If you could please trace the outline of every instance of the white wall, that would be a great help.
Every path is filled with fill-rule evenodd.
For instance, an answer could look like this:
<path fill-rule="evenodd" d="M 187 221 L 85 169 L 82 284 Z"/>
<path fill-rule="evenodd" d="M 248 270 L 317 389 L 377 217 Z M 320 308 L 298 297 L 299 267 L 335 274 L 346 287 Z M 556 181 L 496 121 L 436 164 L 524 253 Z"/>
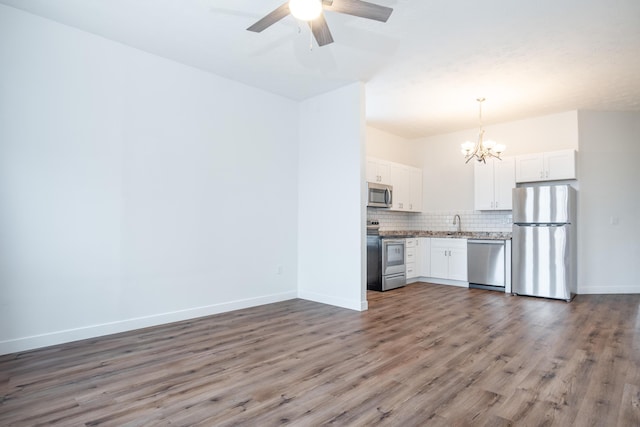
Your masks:
<path fill-rule="evenodd" d="M 387 160 L 399 163 L 420 167 L 420 162 L 412 154 L 412 144 L 411 140 L 368 126 L 366 128 L 366 153 L 368 157 L 373 157 Z"/>
<path fill-rule="evenodd" d="M 640 191 L 638 187 L 640 180 L 640 113 L 598 112 L 579 111 L 580 150 L 579 160 L 580 180 L 578 233 L 579 245 L 578 259 L 579 271 L 579 293 L 640 293 L 640 262 Z"/>
<path fill-rule="evenodd" d="M 364 166 L 365 138 L 364 109 L 364 86 L 358 83 L 302 102 L 300 117 L 298 263 L 299 296 L 303 298 L 357 310 L 366 310 L 365 265 L 365 239 Z"/>
<path fill-rule="evenodd" d="M 297 239 L 298 107 L 297 103 L 0 5 L 0 315 L 0 354 L 295 297 L 297 293 Z"/>

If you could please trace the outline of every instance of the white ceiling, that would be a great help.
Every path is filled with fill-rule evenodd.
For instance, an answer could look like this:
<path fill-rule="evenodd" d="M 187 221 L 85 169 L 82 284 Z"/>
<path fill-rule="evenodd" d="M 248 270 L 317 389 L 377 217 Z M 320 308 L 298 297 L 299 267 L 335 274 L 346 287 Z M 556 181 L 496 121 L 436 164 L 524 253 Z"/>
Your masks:
<path fill-rule="evenodd" d="M 477 123 L 477 96 L 487 97 L 484 109 L 485 123 L 494 123 L 576 109 L 623 111 L 640 111 L 640 0 L 369 0 L 378 4 L 393 7 L 394 11 L 387 23 L 327 12 L 326 17 L 335 40 L 330 46 L 310 48 L 310 31 L 290 16 L 259 34 L 246 31 L 247 27 L 286 0 L 0 0 L 4 3 L 104 37 L 296 100 L 304 99 L 358 80 L 367 82 L 367 120 L 370 125 L 404 137 L 413 138 L 475 127 Z"/>

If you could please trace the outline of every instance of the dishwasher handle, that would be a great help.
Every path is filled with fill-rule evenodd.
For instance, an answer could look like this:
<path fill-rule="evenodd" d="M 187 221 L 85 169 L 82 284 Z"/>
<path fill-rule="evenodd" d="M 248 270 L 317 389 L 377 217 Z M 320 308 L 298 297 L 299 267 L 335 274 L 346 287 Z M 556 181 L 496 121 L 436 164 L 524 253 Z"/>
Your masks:
<path fill-rule="evenodd" d="M 503 240 L 487 240 L 473 239 L 469 239 L 467 244 L 486 244 L 501 245 L 505 245 L 505 241 Z"/>

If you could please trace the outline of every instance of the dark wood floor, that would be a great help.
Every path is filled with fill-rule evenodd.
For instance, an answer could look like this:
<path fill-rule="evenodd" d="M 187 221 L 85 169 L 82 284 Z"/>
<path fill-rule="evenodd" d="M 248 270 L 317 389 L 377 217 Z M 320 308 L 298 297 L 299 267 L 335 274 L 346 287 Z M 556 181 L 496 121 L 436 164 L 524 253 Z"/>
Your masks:
<path fill-rule="evenodd" d="M 301 425 L 475 425 L 640 426 L 640 295 L 600 296 L 578 296 L 572 303 L 524 297 L 514 297 L 494 292 L 425 284 L 416 284 L 385 293 L 369 293 L 370 310 L 360 313 L 301 300 L 290 301 L 86 341 L 0 357 L 0 426 L 61 425 L 65 426 L 96 425 L 131 426 L 145 425 L 200 426 L 235 425 L 267 426 L 284 424 Z"/>

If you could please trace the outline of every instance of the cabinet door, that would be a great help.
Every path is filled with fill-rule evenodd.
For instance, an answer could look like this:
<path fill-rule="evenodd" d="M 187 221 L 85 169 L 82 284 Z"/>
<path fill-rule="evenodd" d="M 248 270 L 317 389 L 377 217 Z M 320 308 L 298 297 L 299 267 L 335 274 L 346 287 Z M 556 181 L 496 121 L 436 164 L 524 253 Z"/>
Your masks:
<path fill-rule="evenodd" d="M 422 169 L 416 168 L 409 168 L 409 181 L 410 191 L 409 206 L 409 210 L 413 212 L 422 212 Z"/>
<path fill-rule="evenodd" d="M 544 157 L 542 153 L 537 154 L 516 156 L 516 182 L 520 183 L 525 182 L 532 182 L 544 180 Z"/>
<path fill-rule="evenodd" d="M 468 276 L 467 273 L 467 250 L 459 248 L 451 248 L 449 251 L 449 274 L 448 279 L 454 280 L 467 281 Z"/>
<path fill-rule="evenodd" d="M 390 175 L 391 181 L 390 183 L 393 187 L 393 201 L 391 210 L 402 211 L 408 210 L 408 203 L 409 191 L 408 184 L 409 176 L 407 167 L 399 164 L 392 164 L 390 167 Z"/>
<path fill-rule="evenodd" d="M 389 162 L 383 160 L 372 158 L 367 158 L 366 167 L 366 181 L 371 182 L 385 184 L 390 184 L 390 174 L 389 170 L 390 166 Z"/>
<path fill-rule="evenodd" d="M 369 182 L 380 183 L 379 178 L 380 179 L 378 172 L 378 164 L 377 160 L 369 158 L 368 157 L 366 164 L 366 181 Z"/>
<path fill-rule="evenodd" d="M 576 163 L 576 159 L 575 150 L 563 150 L 561 151 L 544 153 L 545 180 L 553 180 L 576 179 L 576 171 L 575 167 Z"/>
<path fill-rule="evenodd" d="M 383 184 L 392 185 L 391 183 L 390 168 L 390 163 L 388 162 L 379 160 L 377 165 L 378 171 L 378 176 L 380 177 L 380 181 L 379 182 Z"/>
<path fill-rule="evenodd" d="M 486 164 L 482 162 L 474 162 L 474 210 L 490 210 L 494 209 L 494 161 L 490 160 Z"/>
<path fill-rule="evenodd" d="M 415 276 L 420 276 L 421 271 L 422 267 L 421 268 L 422 260 L 422 247 L 421 243 L 422 243 L 421 238 L 416 238 L 415 241 L 415 256 L 414 260 L 415 268 Z"/>
<path fill-rule="evenodd" d="M 430 256 L 431 272 L 430 277 L 447 279 L 448 275 L 448 250 L 441 248 L 431 248 L 431 258 Z"/>
<path fill-rule="evenodd" d="M 499 210 L 512 210 L 512 189 L 515 188 L 516 181 L 515 176 L 515 159 L 512 157 L 502 158 L 502 161 L 496 161 L 494 164 L 494 209 Z"/>
<path fill-rule="evenodd" d="M 416 267 L 418 276 L 427 277 L 431 277 L 430 259 L 431 255 L 430 238 L 418 238 L 418 250 L 416 254 Z"/>

